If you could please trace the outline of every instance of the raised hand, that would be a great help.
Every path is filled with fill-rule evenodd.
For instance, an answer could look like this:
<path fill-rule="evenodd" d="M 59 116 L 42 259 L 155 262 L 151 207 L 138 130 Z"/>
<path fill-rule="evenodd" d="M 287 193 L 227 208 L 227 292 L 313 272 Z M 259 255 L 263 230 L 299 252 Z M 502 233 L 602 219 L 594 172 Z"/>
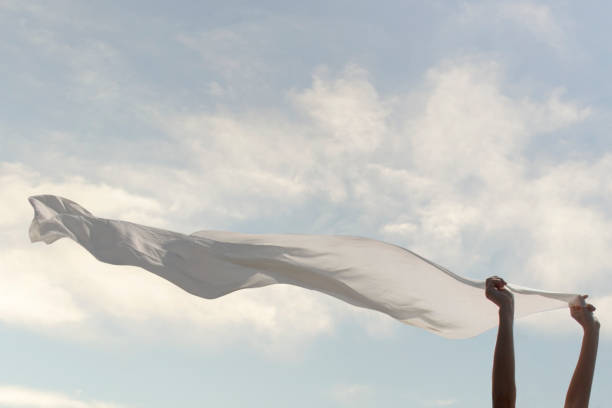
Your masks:
<path fill-rule="evenodd" d="M 598 347 L 599 333 L 600 324 L 593 314 L 595 310 L 594 306 L 586 303 L 587 295 L 583 295 L 576 298 L 576 300 L 570 304 L 570 314 L 584 329 L 583 339 L 580 353 L 578 361 L 568 389 L 564 408 L 587 408 L 589 403 L 591 389 Z"/>
<path fill-rule="evenodd" d="M 596 317 L 592 313 L 597 309 L 591 304 L 586 303 L 586 299 L 589 295 L 583 295 L 578 297 L 576 301 L 570 304 L 570 313 L 573 318 L 582 326 L 584 330 L 595 329 L 599 329 L 600 324 Z"/>
<path fill-rule="evenodd" d="M 502 278 L 495 276 L 486 279 L 485 296 L 499 307 L 499 326 L 497 340 L 495 348 L 492 375 L 492 396 L 493 408 L 514 408 L 516 399 L 514 348 L 513 336 L 514 302 L 513 295 L 509 290 L 505 289 L 506 283 Z"/>
<path fill-rule="evenodd" d="M 487 298 L 497 305 L 501 310 L 512 312 L 514 311 L 514 301 L 512 293 L 505 288 L 506 282 L 501 278 L 497 276 L 492 276 L 486 280 L 486 288 L 485 293 Z"/>

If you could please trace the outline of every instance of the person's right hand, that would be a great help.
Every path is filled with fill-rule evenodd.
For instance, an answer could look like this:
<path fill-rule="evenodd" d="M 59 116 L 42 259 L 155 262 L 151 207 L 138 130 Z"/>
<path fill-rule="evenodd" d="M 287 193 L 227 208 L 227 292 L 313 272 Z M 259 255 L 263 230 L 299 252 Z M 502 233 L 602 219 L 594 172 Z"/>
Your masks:
<path fill-rule="evenodd" d="M 583 295 L 578 297 L 577 301 L 570 304 L 570 314 L 585 330 L 594 328 L 599 330 L 600 324 L 597 319 L 592 313 L 597 309 L 591 304 L 587 304 L 585 300 L 589 295 Z"/>
<path fill-rule="evenodd" d="M 492 276 L 486 280 L 486 287 L 485 291 L 486 297 L 498 306 L 502 310 L 513 312 L 514 308 L 514 301 L 512 293 L 503 287 L 507 284 L 502 278 L 496 276 Z"/>

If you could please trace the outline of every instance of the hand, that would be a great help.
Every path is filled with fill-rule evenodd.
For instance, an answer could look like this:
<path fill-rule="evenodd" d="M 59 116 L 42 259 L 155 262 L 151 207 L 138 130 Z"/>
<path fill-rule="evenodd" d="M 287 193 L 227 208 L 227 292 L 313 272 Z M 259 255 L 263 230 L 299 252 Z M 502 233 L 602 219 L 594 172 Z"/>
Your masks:
<path fill-rule="evenodd" d="M 495 276 L 486 279 L 486 288 L 485 293 L 487 298 L 497 305 L 500 309 L 500 311 L 507 311 L 513 314 L 514 310 L 514 301 L 512 293 L 503 287 L 507 284 L 502 278 Z"/>
<path fill-rule="evenodd" d="M 592 313 L 597 309 L 591 304 L 587 304 L 585 300 L 589 295 L 582 295 L 577 298 L 575 302 L 570 303 L 570 313 L 573 318 L 582 326 L 584 330 L 591 329 L 599 329 L 600 325 L 599 321 L 597 319 Z"/>

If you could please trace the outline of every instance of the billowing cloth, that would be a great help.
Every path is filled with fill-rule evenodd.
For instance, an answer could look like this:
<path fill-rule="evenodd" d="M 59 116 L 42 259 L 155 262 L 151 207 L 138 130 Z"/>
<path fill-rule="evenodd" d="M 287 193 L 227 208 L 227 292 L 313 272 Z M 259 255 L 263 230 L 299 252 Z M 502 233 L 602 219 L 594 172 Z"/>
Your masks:
<path fill-rule="evenodd" d="M 259 235 L 217 231 L 201 231 L 188 235 L 127 222 L 96 217 L 75 202 L 52 194 L 29 197 L 35 213 L 30 229 L 31 242 L 43 241 L 48 244 L 66 236 L 80 244 L 99 260 L 110 264 L 139 266 L 164 278 L 194 295 L 209 299 L 216 298 L 240 289 L 260 287 L 273 284 L 290 284 L 328 294 L 354 305 L 383 312 L 404 323 L 422 328 L 448 338 L 465 338 L 475 336 L 497 324 L 497 307 L 484 297 L 484 282 L 464 278 L 404 248 L 375 240 L 350 236 L 275 234 Z M 548 292 L 508 285 L 515 297 L 516 317 L 567 306 L 577 295 Z"/>

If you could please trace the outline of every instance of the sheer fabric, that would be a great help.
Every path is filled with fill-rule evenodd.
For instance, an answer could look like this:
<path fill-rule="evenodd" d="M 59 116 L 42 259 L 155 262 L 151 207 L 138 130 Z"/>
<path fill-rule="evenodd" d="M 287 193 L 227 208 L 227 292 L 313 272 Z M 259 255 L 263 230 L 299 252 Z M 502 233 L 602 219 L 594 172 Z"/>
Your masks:
<path fill-rule="evenodd" d="M 29 231 L 32 242 L 43 241 L 48 244 L 64 237 L 74 240 L 100 261 L 117 265 L 131 265 L 143 268 L 164 278 L 192 294 L 209 299 L 216 298 L 237 290 L 276 284 L 290 284 L 325 293 L 356 306 L 377 310 L 407 324 L 420 327 L 447 338 L 465 338 L 474 336 L 498 324 L 496 307 L 484 297 L 484 282 L 464 278 L 404 248 L 371 239 L 350 236 L 279 234 L 258 235 L 218 231 L 201 231 L 188 235 L 123 221 L 98 218 L 72 200 L 52 195 L 42 195 L 29 198 L 35 214 Z M 515 297 L 516 317 L 567 306 L 577 295 L 549 292 L 508 285 Z"/>

